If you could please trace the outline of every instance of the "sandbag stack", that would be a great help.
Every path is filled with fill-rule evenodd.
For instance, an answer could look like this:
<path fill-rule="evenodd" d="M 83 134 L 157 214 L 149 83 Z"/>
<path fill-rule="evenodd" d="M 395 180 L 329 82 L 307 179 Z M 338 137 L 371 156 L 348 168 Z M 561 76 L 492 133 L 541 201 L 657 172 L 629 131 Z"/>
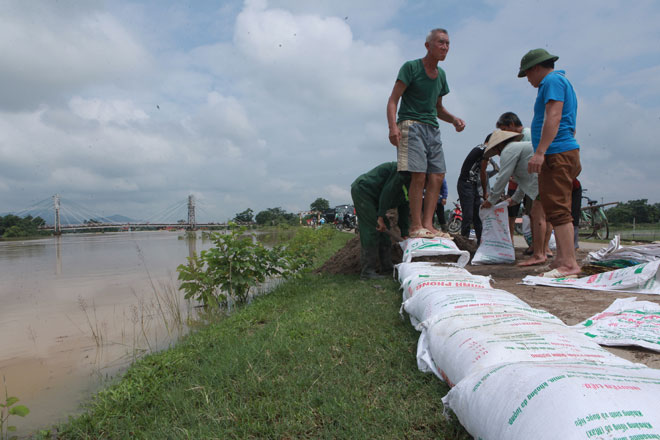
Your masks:
<path fill-rule="evenodd" d="M 446 267 L 425 263 L 416 263 L 411 260 L 397 266 L 397 275 L 403 290 L 403 309 L 409 315 L 412 325 L 421 332 L 417 350 L 417 362 L 420 370 L 434 373 L 453 388 L 442 400 L 456 415 L 465 428 L 477 439 L 589 439 L 600 438 L 623 439 L 660 439 L 660 370 L 633 363 L 612 354 L 550 313 L 532 307 L 509 292 L 492 288 L 489 277 L 477 276 L 460 267 Z"/>

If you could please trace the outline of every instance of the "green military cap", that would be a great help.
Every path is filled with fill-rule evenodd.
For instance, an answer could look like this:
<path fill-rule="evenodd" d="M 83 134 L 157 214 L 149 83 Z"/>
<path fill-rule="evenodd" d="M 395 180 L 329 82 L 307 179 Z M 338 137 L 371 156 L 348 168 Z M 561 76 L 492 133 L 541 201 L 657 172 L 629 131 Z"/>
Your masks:
<path fill-rule="evenodd" d="M 521 60 L 520 67 L 518 75 L 521 78 L 526 76 L 526 70 L 536 65 L 548 60 L 556 61 L 560 57 L 548 53 L 545 49 L 540 48 L 531 50 L 524 55 Z"/>

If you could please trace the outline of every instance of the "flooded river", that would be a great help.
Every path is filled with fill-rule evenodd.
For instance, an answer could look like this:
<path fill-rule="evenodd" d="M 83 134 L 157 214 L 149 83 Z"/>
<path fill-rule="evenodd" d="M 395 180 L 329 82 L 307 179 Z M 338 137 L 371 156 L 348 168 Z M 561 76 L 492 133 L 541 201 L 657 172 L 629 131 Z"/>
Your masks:
<path fill-rule="evenodd" d="M 158 231 L 93 234 L 72 234 L 35 240 L 0 242 L 0 374 L 5 376 L 9 395 L 18 397 L 32 412 L 24 419 L 13 417 L 11 422 L 19 427 L 19 434 L 24 435 L 66 418 L 108 378 L 125 368 L 135 357 L 147 352 L 165 348 L 185 331 L 185 321 L 191 306 L 177 289 L 176 269 L 190 254 L 210 247 L 210 242 L 201 240 L 201 234 L 191 237 L 183 232 Z M 5 396 L 0 376 L 0 395 Z"/>

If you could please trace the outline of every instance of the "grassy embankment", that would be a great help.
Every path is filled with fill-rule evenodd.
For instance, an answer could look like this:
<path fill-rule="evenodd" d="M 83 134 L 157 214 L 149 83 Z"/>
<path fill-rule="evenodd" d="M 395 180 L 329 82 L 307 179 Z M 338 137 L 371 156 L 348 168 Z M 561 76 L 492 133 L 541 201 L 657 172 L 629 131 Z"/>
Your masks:
<path fill-rule="evenodd" d="M 133 365 L 119 382 L 98 393 L 87 406 L 84 413 L 58 429 L 60 438 L 191 438 L 429 438 L 462 439 L 470 438 L 456 421 L 443 419 L 441 398 L 449 388 L 432 375 L 417 371 L 415 356 L 418 333 L 398 315 L 401 297 L 396 281 L 361 281 L 355 276 L 335 276 L 306 273 L 301 279 L 289 281 L 218 323 L 210 325 L 190 335 L 172 349 L 146 357 Z M 337 233 L 327 247 L 319 250 L 322 262 L 343 245 L 352 235 Z"/>

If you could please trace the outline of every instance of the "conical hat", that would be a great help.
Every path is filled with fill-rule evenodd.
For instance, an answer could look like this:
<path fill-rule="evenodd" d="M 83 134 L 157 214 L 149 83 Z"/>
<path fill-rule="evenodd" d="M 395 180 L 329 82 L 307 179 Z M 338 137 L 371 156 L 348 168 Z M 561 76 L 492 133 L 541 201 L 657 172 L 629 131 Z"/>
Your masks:
<path fill-rule="evenodd" d="M 521 133 L 496 129 L 491 135 L 489 140 L 484 151 L 484 158 L 488 158 L 494 155 L 494 149 L 501 144 L 505 142 L 518 141 L 522 140 L 523 134 Z"/>

